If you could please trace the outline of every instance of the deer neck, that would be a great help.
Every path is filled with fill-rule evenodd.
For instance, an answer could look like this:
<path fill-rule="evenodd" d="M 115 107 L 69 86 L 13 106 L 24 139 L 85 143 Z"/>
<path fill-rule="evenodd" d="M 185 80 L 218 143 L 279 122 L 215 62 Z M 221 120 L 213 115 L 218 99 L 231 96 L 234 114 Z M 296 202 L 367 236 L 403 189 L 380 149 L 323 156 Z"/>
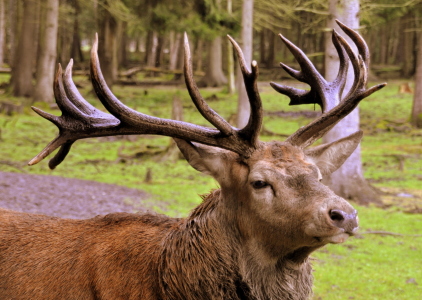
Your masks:
<path fill-rule="evenodd" d="M 312 293 L 312 285 L 313 281 L 312 270 L 308 255 L 309 249 L 300 249 L 293 253 L 281 258 L 268 257 L 268 254 L 250 248 L 250 245 L 245 245 L 240 254 L 239 259 L 240 272 L 242 279 L 250 289 L 252 295 L 257 299 L 308 299 Z"/>
<path fill-rule="evenodd" d="M 165 240 L 165 246 L 160 258 L 160 288 L 163 298 L 170 299 L 281 299 L 307 299 L 311 294 L 312 280 L 311 267 L 308 261 L 308 255 L 311 251 L 307 249 L 301 249 L 285 257 L 276 259 L 267 257 L 262 257 L 265 253 L 255 250 L 251 243 L 244 243 L 232 216 L 227 215 L 227 208 L 221 198 L 221 190 L 216 190 L 209 196 L 193 211 L 189 217 L 180 222 L 176 228 L 170 232 Z"/>
<path fill-rule="evenodd" d="M 159 268 L 160 288 L 163 299 L 243 299 L 238 294 L 237 288 L 240 280 L 237 269 L 237 255 L 234 245 L 239 244 L 236 240 L 237 235 L 233 233 L 234 227 L 227 223 L 221 213 L 221 197 L 220 190 L 216 190 L 209 195 L 192 213 L 169 232 L 164 240 L 163 251 L 160 256 Z"/>

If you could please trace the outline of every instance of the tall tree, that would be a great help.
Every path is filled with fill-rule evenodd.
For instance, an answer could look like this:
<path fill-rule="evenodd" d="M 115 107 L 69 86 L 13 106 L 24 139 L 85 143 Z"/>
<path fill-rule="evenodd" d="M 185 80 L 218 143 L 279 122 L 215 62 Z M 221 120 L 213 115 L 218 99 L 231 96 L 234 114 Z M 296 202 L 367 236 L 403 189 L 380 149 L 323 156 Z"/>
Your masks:
<path fill-rule="evenodd" d="M 246 63 L 247 63 L 249 66 L 252 60 L 253 48 L 253 14 L 254 0 L 243 0 L 242 11 L 242 27 L 241 34 L 242 48 Z M 238 66 L 237 73 L 238 104 L 237 115 L 238 113 L 237 122 L 237 126 L 242 129 L 248 122 L 249 117 L 250 113 L 250 107 L 240 68 Z"/>
<path fill-rule="evenodd" d="M 223 62 L 222 42 L 221 33 L 218 33 L 209 43 L 209 47 L 207 64 L 205 74 L 204 76 L 198 84 L 201 86 L 206 86 L 215 87 L 227 84 L 227 79 L 223 71 L 223 67 L 222 60 Z M 203 7 L 201 12 L 204 20 L 208 25 L 214 29 L 217 29 L 220 17 L 219 15 L 223 13 L 221 7 L 221 0 L 213 0 L 211 1 L 203 1 Z"/>
<path fill-rule="evenodd" d="M 14 56 L 14 61 L 12 69 L 12 74 L 10 82 L 13 95 L 17 97 L 30 97 L 33 89 L 32 78 L 33 80 L 33 67 L 36 56 L 35 45 L 36 33 L 38 18 L 38 0 L 22 0 L 24 9 L 23 15 L 22 26 L 19 37 L 18 42 Z"/>
<path fill-rule="evenodd" d="M 347 199 L 353 199 L 359 203 L 366 204 L 379 201 L 379 197 L 372 187 L 366 181 L 363 176 L 360 146 L 354 152 L 336 172 L 334 172 L 329 180 L 329 184 L 335 193 Z M 329 9 L 328 28 L 336 28 L 335 19 L 339 20 L 349 27 L 359 29 L 359 0 L 330 0 Z M 349 135 L 359 130 L 359 126 L 360 122 L 358 109 L 355 109 L 324 136 L 323 141 L 329 143 Z M 325 61 L 326 79 L 330 81 L 334 80 L 338 71 L 339 61 L 337 53 L 331 41 L 331 37 L 327 36 L 326 45 Z M 346 94 L 350 88 L 354 78 L 352 67 L 349 68 L 348 79 L 343 94 Z M 326 108 L 329 110 L 335 106 Z M 343 31 L 335 29 L 340 33 Z"/>
<path fill-rule="evenodd" d="M 0 65 L 1 67 L 4 63 L 4 52 L 6 44 L 6 29 L 5 31 L 6 25 L 5 27 L 6 21 L 6 15 L 5 8 L 6 10 L 5 0 L 0 0 Z"/>
<path fill-rule="evenodd" d="M 213 39 L 213 40 L 209 42 L 209 47 L 207 65 L 206 71 L 204 76 L 198 84 L 201 86 L 216 87 L 227 84 L 227 79 L 223 71 L 223 67 L 222 60 L 223 62 L 222 45 L 222 39 L 219 35 Z"/>
<path fill-rule="evenodd" d="M 59 1 L 55 0 L 42 0 L 42 8 L 44 11 L 40 35 L 40 51 L 39 60 L 37 65 L 36 78 L 36 82 L 33 95 L 33 102 L 39 101 L 52 102 L 54 101 L 53 91 L 52 87 L 54 79 L 54 74 L 57 52 L 58 14 L 59 16 Z"/>
<path fill-rule="evenodd" d="M 98 7 L 99 23 L 99 46 L 98 53 L 104 78 L 110 88 L 117 78 L 118 66 L 117 46 L 118 30 L 118 20 L 111 14 L 110 9 L 110 0 L 105 0 L 102 6 Z"/>
<path fill-rule="evenodd" d="M 81 12 L 81 8 L 79 3 L 78 0 L 72 0 L 75 11 L 74 13 L 73 26 L 73 34 L 71 50 L 70 55 L 75 61 L 82 62 L 84 59 L 81 47 L 81 40 L 79 26 L 79 16 Z"/>
<path fill-rule="evenodd" d="M 228 83 L 228 90 L 230 94 L 234 94 L 236 90 L 235 85 L 235 75 L 234 73 L 235 69 L 233 53 L 233 49 L 231 44 L 230 41 L 227 41 L 228 46 L 227 49 L 227 63 Z M 227 11 L 231 16 L 232 14 L 232 0 L 227 0 Z"/>
<path fill-rule="evenodd" d="M 422 128 L 422 32 L 420 32 L 418 36 L 418 41 L 417 60 L 416 64 L 415 85 L 415 89 L 414 93 L 411 120 L 412 125 L 418 128 Z"/>
<path fill-rule="evenodd" d="M 7 24 L 6 28 L 8 53 L 8 62 L 10 67 L 13 67 L 14 59 L 16 50 L 17 42 L 17 38 L 19 35 L 20 26 L 16 25 L 19 23 L 18 10 L 18 6 L 20 6 L 20 3 L 15 1 L 9 0 L 7 10 Z"/>
<path fill-rule="evenodd" d="M 169 55 L 170 55 L 169 62 L 169 70 L 175 70 L 177 69 L 177 65 L 179 54 L 179 52 L 183 46 L 182 43 L 183 42 L 181 33 L 177 33 L 173 31 L 170 32 L 170 36 Z"/>

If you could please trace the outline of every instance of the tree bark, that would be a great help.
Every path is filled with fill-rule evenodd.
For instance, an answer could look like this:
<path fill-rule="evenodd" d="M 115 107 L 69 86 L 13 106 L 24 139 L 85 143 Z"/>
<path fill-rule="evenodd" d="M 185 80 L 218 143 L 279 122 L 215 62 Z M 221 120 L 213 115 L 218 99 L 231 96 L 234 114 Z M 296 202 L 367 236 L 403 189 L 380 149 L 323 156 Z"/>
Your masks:
<path fill-rule="evenodd" d="M 200 81 L 198 85 L 202 87 L 216 87 L 221 86 L 227 84 L 227 79 L 223 72 L 222 63 L 223 58 L 222 53 L 222 37 L 216 37 L 210 44 L 209 48 L 208 57 L 207 67 L 205 75 Z"/>
<path fill-rule="evenodd" d="M 36 83 L 33 96 L 33 102 L 42 101 L 53 103 L 54 101 L 53 87 L 55 65 L 56 61 L 57 51 L 58 16 L 59 10 L 59 2 L 55 0 L 42 0 L 45 7 L 45 16 L 43 30 L 41 34 L 40 49 L 40 53 L 36 75 Z"/>
<path fill-rule="evenodd" d="M 11 88 L 14 96 L 19 97 L 30 97 L 33 90 L 32 80 L 33 78 L 33 67 L 36 56 L 35 46 L 37 17 L 38 15 L 38 2 L 35 0 L 24 0 L 23 3 L 24 8 L 22 26 L 20 33 L 13 64 L 11 81 Z"/>
<path fill-rule="evenodd" d="M 148 31 L 146 49 L 146 53 L 145 62 L 148 67 L 154 67 L 155 65 L 157 49 L 158 43 L 157 32 L 153 31 Z"/>
<path fill-rule="evenodd" d="M 120 21 L 122 22 L 118 22 L 118 46 L 117 51 L 118 61 L 118 65 L 122 67 L 127 67 L 128 61 L 128 55 L 127 57 L 129 38 L 128 40 L 127 31 L 127 22 L 126 22 Z"/>
<path fill-rule="evenodd" d="M 198 72 L 202 72 L 203 70 L 203 56 L 204 40 L 199 37 L 198 36 L 195 49 L 194 62 L 195 71 Z M 183 47 L 183 44 L 181 44 L 181 47 Z"/>
<path fill-rule="evenodd" d="M 117 56 L 117 33 L 118 27 L 117 20 L 104 8 L 101 13 L 100 28 L 98 53 L 102 71 L 105 80 L 108 86 L 111 87 L 117 78 L 117 71 L 118 67 Z"/>
<path fill-rule="evenodd" d="M 375 191 L 366 181 L 363 176 L 360 145 L 339 169 L 332 174 L 331 178 L 325 179 L 335 193 L 345 198 L 354 200 L 361 204 L 367 204 L 373 202 L 378 204 L 380 200 L 378 195 Z M 338 28 L 335 22 L 336 18 L 351 28 L 356 29 L 360 26 L 358 17 L 359 11 L 359 0 L 330 0 L 328 28 L 336 28 L 336 31 L 342 34 L 342 30 Z M 323 143 L 329 143 L 349 135 L 359 130 L 359 110 L 355 109 L 324 136 Z M 326 37 L 326 55 L 325 60 L 326 80 L 333 81 L 337 75 L 339 63 L 338 55 L 332 43 L 330 34 Z M 343 95 L 346 95 L 354 81 L 353 69 L 350 65 L 346 84 Z M 348 38 L 350 45 L 355 45 Z M 334 107 L 327 107 L 327 111 L 333 108 Z"/>
<path fill-rule="evenodd" d="M 4 61 L 5 57 L 4 57 L 6 45 L 6 29 L 5 31 L 6 18 L 5 7 L 6 9 L 5 0 L 0 0 L 0 65 L 1 67 L 4 63 Z"/>
<path fill-rule="evenodd" d="M 80 7 L 78 1 L 74 1 L 74 5 L 75 11 L 73 23 L 73 33 L 72 44 L 70 53 L 70 57 L 74 59 L 75 62 L 82 62 L 85 60 L 84 59 L 81 47 L 81 41 L 79 29 L 79 21 Z"/>
<path fill-rule="evenodd" d="M 269 43 L 268 45 L 267 54 L 266 58 L 267 60 L 266 64 L 267 68 L 271 68 L 274 66 L 275 58 L 275 47 L 276 33 L 275 35 L 272 31 L 268 30 L 267 38 Z"/>
<path fill-rule="evenodd" d="M 415 89 L 414 93 L 411 120 L 412 125 L 418 128 L 422 128 L 422 33 L 418 33 L 418 41 L 417 58 L 415 78 Z"/>
<path fill-rule="evenodd" d="M 242 30 L 241 34 L 242 44 L 242 48 L 243 52 L 247 65 L 251 65 L 253 50 L 253 8 L 254 0 L 244 0 L 242 7 Z M 250 112 L 250 106 L 248 98 L 244 84 L 243 77 L 239 67 L 237 67 L 237 81 L 238 99 L 237 120 L 237 124 L 238 128 L 242 128 L 248 123 Z"/>
<path fill-rule="evenodd" d="M 236 91 L 235 82 L 235 76 L 234 71 L 235 73 L 235 67 L 233 53 L 233 48 L 230 41 L 228 39 L 227 41 L 227 63 L 228 83 L 228 88 L 229 94 L 233 95 Z M 227 0 L 227 11 L 231 16 L 232 14 L 232 0 Z"/>
<path fill-rule="evenodd" d="M 157 39 L 156 57 L 154 66 L 158 68 L 159 68 L 162 66 L 163 56 L 163 50 L 165 42 L 165 39 L 163 35 L 162 34 L 158 34 Z"/>
<path fill-rule="evenodd" d="M 403 35 L 403 39 L 402 52 L 401 50 L 403 61 L 402 76 L 406 78 L 410 77 L 414 74 L 415 68 L 414 69 L 415 64 L 414 57 L 414 49 L 415 31 L 407 31 L 409 32 L 404 31 Z M 413 21 L 414 17 L 414 14 L 410 12 L 410 13 L 406 14 L 404 23 L 406 24 L 406 29 L 411 29 L 415 25 Z"/>
<path fill-rule="evenodd" d="M 260 61 L 259 59 L 260 64 L 266 67 L 267 67 L 266 62 L 267 64 L 267 59 L 266 52 L 267 54 L 266 36 L 266 30 L 264 27 L 259 34 L 260 44 L 259 49 L 259 53 Z"/>
<path fill-rule="evenodd" d="M 177 66 L 178 56 L 179 52 L 183 46 L 182 43 L 182 35 L 183 34 L 172 31 L 170 34 L 170 50 L 169 57 L 170 55 L 169 62 L 169 70 L 176 70 Z"/>
<path fill-rule="evenodd" d="M 8 48 L 9 48 L 8 55 L 8 62 L 10 67 L 13 67 L 15 53 L 16 51 L 16 42 L 17 38 L 19 35 L 19 30 L 18 11 L 18 7 L 20 4 L 12 0 L 8 0 L 8 25 L 6 29 Z"/>

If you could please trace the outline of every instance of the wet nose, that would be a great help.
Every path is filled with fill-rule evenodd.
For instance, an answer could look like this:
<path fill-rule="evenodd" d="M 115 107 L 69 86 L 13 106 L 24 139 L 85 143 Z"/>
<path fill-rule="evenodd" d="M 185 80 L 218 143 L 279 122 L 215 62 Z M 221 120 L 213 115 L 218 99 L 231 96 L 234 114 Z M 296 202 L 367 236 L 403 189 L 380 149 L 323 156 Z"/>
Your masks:
<path fill-rule="evenodd" d="M 329 215 L 334 224 L 338 227 L 344 229 L 346 233 L 352 234 L 356 232 L 358 228 L 358 224 L 357 211 L 355 210 L 354 209 L 352 213 L 347 213 L 344 211 L 337 209 L 332 209 L 329 213 Z"/>

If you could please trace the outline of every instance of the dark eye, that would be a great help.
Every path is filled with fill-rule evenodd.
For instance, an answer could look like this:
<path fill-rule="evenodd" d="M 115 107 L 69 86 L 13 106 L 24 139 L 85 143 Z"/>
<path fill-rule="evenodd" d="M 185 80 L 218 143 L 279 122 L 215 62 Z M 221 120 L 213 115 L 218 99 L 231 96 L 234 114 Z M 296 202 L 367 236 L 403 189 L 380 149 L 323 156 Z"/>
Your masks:
<path fill-rule="evenodd" d="M 264 187 L 268 186 L 268 183 L 264 181 L 258 181 L 260 180 L 256 181 L 255 181 L 251 183 L 253 188 L 258 189 L 264 188 Z"/>

